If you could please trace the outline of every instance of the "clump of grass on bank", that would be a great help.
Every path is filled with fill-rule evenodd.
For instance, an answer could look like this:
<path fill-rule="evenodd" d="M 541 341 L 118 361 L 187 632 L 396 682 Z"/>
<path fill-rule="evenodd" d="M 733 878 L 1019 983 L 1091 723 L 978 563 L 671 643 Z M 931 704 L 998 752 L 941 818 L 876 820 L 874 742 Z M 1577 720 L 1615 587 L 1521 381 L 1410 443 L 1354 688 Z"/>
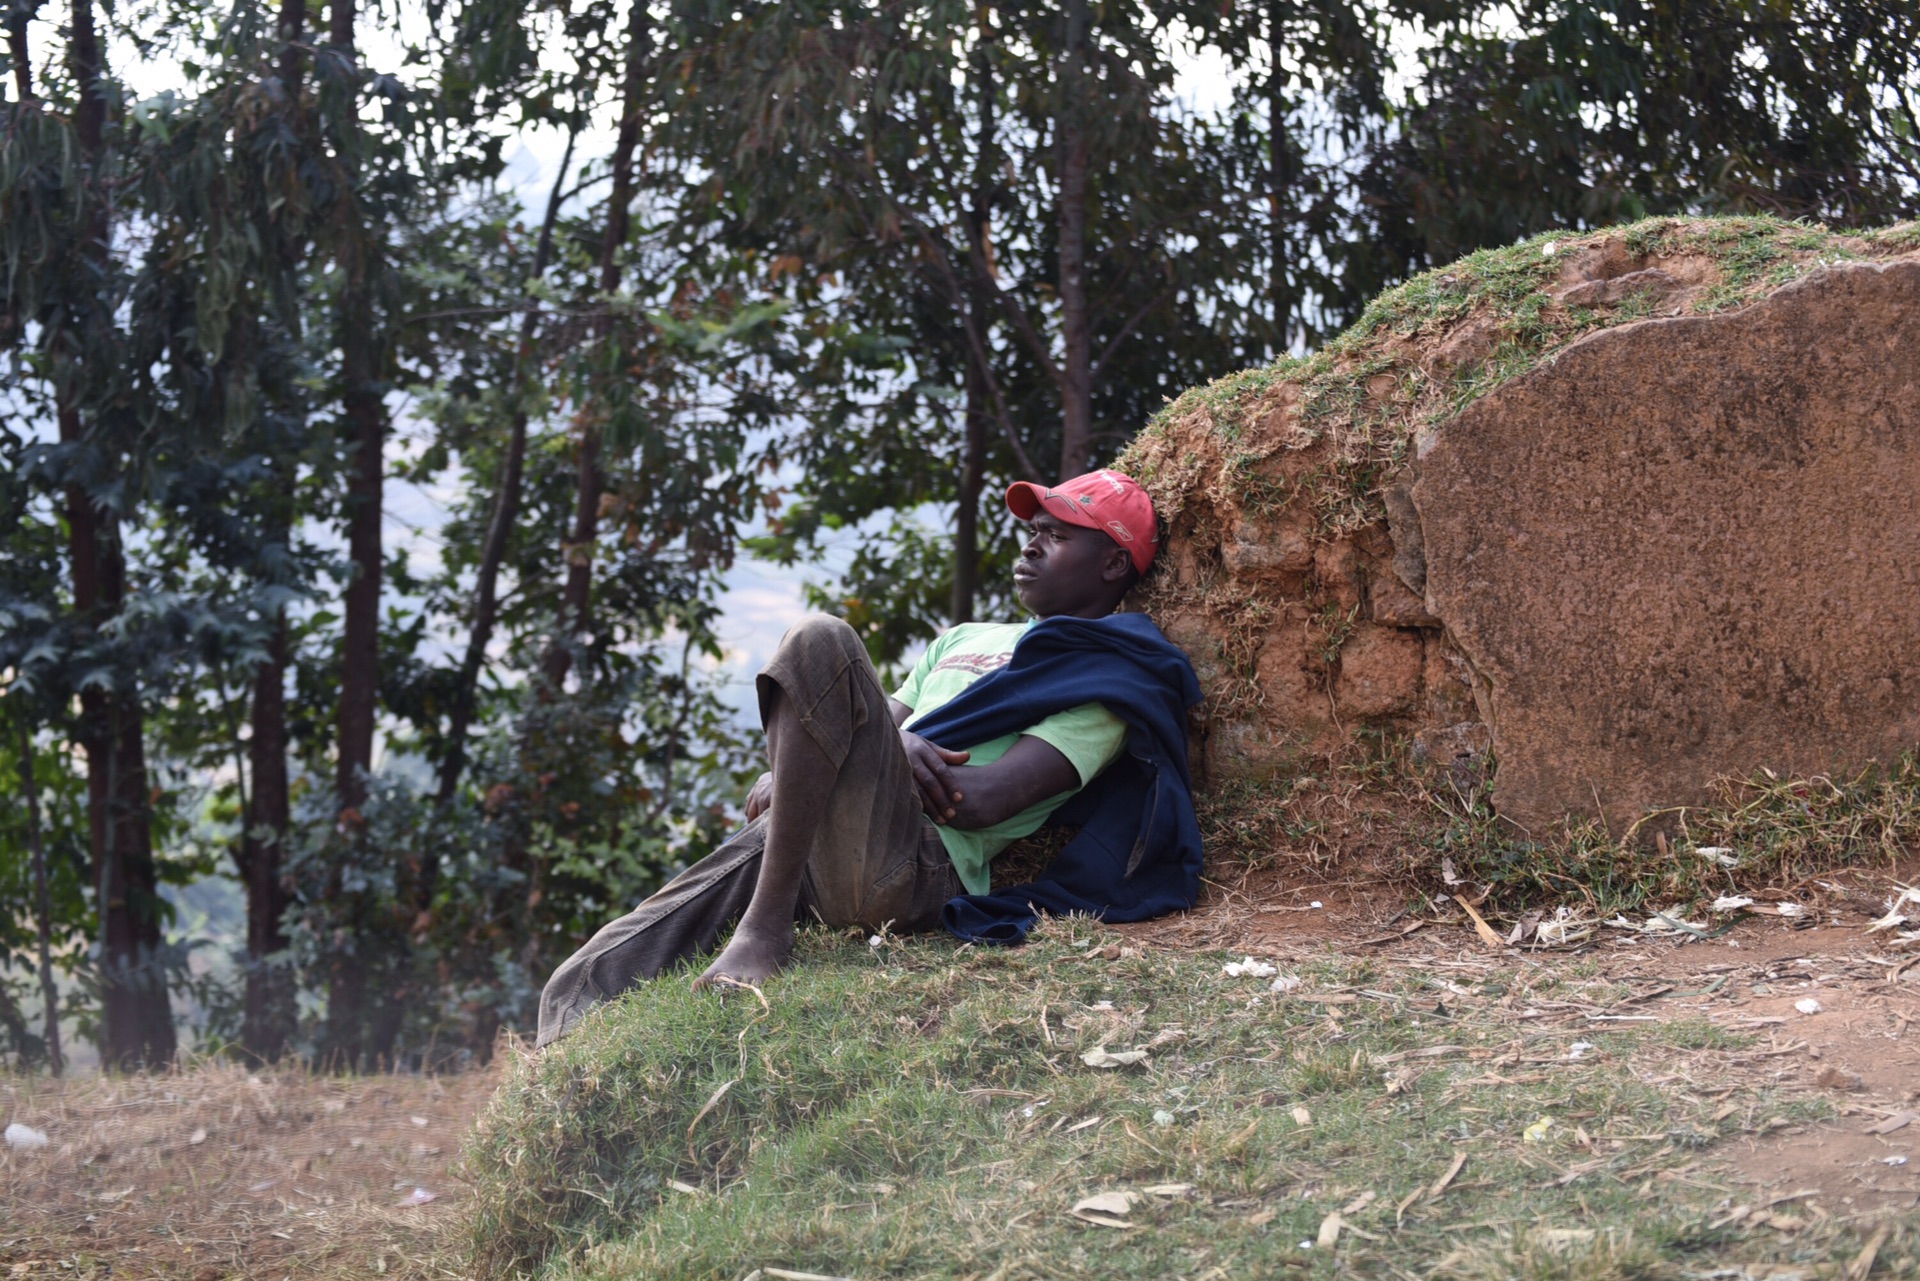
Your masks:
<path fill-rule="evenodd" d="M 1578 976 L 1530 970 L 1461 977 L 1330 959 L 1301 970 L 1302 988 L 1276 995 L 1267 979 L 1225 979 L 1218 956 L 1138 952 L 1087 922 L 1051 922 L 1021 950 L 980 950 L 937 939 L 877 947 L 844 935 L 803 932 L 798 967 L 769 986 L 767 997 L 694 995 L 681 980 L 658 982 L 589 1018 L 571 1038 L 515 1067 L 468 1150 L 476 1190 L 475 1267 L 486 1276 L 738 1278 L 756 1267 L 854 1277 L 1203 1277 L 1423 1274 L 1443 1264 L 1456 1276 L 1648 1276 L 1769 1256 L 1776 1245 L 1709 1226 L 1727 1193 L 1697 1175 L 1668 1179 L 1722 1136 L 1811 1112 L 1756 1089 L 1734 1109 L 1644 1082 L 1642 1061 L 1724 1077 L 1742 1061 L 1742 1044 L 1703 1024 L 1512 1023 L 1510 1007 L 1586 990 Z M 1121 1227 L 1093 1224 L 1071 1213 L 1080 1198 L 1107 1191 L 1136 1194 Z M 1146 1052 L 1133 1066 L 1093 1068 L 1082 1057 L 1093 1050 Z M 1315 1244 L 1336 1211 L 1348 1226 L 1327 1249 Z M 1424 1195 L 1462 1153 L 1466 1163 L 1439 1195 Z M 1554 1119 L 1539 1142 L 1523 1135 L 1544 1116 Z M 1575 1034 L 1596 1048 L 1570 1058 Z"/>
<path fill-rule="evenodd" d="M 1850 778 L 1781 777 L 1764 770 L 1745 780 L 1720 780 L 1713 805 L 1654 811 L 1626 832 L 1609 832 L 1597 821 L 1568 824 L 1541 841 L 1523 840 L 1495 816 L 1482 795 L 1451 814 L 1408 862 L 1431 880 L 1442 858 L 1450 858 L 1461 878 L 1491 886 L 1490 909 L 1509 918 L 1550 903 L 1583 902 L 1603 915 L 1674 906 L 1694 906 L 1725 894 L 1791 890 L 1815 876 L 1850 867 L 1890 868 L 1920 845 L 1920 759 L 1910 752 L 1890 767 L 1872 767 Z M 1709 858 L 1699 850 L 1725 851 Z"/>
<path fill-rule="evenodd" d="M 1361 877 L 1405 893 L 1410 902 L 1447 891 L 1442 866 L 1449 861 L 1460 879 L 1490 889 L 1479 908 L 1489 920 L 1510 925 L 1529 912 L 1564 905 L 1608 917 L 1677 907 L 1691 911 L 1726 894 L 1792 895 L 1814 878 L 1844 870 L 1889 871 L 1920 849 L 1920 756 L 1910 753 L 1890 766 L 1870 768 L 1850 777 L 1780 777 L 1762 770 L 1749 778 L 1720 780 L 1710 805 L 1655 811 L 1626 831 L 1610 831 L 1598 821 L 1570 821 L 1530 838 L 1497 816 L 1485 785 L 1451 778 L 1447 767 L 1412 762 L 1404 740 L 1387 735 L 1305 763 L 1291 777 L 1221 783 L 1199 796 L 1198 809 L 1211 880 L 1230 884 L 1240 873 L 1277 869 L 1286 878 Z M 1702 848 L 1728 852 L 1704 857 Z"/>

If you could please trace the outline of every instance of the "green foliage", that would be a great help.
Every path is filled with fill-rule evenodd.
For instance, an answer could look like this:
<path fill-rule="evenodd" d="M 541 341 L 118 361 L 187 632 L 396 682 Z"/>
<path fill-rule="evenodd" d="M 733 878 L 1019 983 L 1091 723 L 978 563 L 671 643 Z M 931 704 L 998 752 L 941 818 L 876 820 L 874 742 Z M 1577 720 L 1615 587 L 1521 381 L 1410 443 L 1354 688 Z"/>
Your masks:
<path fill-rule="evenodd" d="M 1360 234 L 1335 250 L 1343 264 L 1336 304 L 1351 313 L 1382 287 L 1418 270 L 1551 229 L 1581 230 L 1663 214 L 1765 213 L 1857 228 L 1912 217 L 1919 207 L 1920 152 L 1914 145 L 1913 87 L 1920 72 L 1920 18 L 1910 8 L 1851 2 L 1833 6 L 1729 0 L 1673 6 L 1624 6 L 1575 0 L 1525 0 L 1494 30 L 1475 6 L 1409 6 L 1432 42 L 1420 55 L 1423 73 L 1396 106 L 1396 128 L 1376 136 L 1359 176 Z"/>
<path fill-rule="evenodd" d="M 1052 475 L 1083 397 L 1094 463 L 1117 457 L 1144 421 L 1204 409 L 1231 439 L 1228 482 L 1264 512 L 1306 501 L 1324 526 L 1360 519 L 1423 416 L 1448 414 L 1600 321 L 1542 307 L 1543 242 L 1510 240 L 1650 213 L 1761 211 L 1861 227 L 1914 208 L 1913 16 L 1856 4 L 1624 11 L 1561 0 L 1487 6 L 1090 4 L 1081 44 L 1064 8 L 820 2 L 746 7 L 682 0 L 652 9 L 485 0 L 355 13 L 361 32 L 396 15 L 394 43 L 332 44 L 313 5 L 296 33 L 288 9 L 158 0 L 89 7 L 109 54 L 85 103 L 71 11 L 14 10 L 37 60 L 0 112 L 0 667 L 43 765 L 61 961 L 86 980 L 78 937 L 112 932 L 91 888 L 102 866 L 130 858 L 161 882 L 284 857 L 286 876 L 255 885 L 262 926 L 245 966 L 295 983 L 267 994 L 314 1027 L 331 953 L 365 955 L 366 980 L 406 992 L 405 1014 L 369 1031 L 368 1054 L 419 1058 L 429 1044 L 484 1054 L 496 1025 L 523 1023 L 545 966 L 722 832 L 748 753 L 703 672 L 719 659 L 714 594 L 741 546 L 792 565 L 838 560 L 809 603 L 848 616 L 884 665 L 960 613 L 1006 615 L 1015 530 L 996 498 L 1006 481 Z M 442 506 L 439 528 L 386 541 L 376 680 L 384 765 L 366 809 L 343 814 L 333 793 L 343 685 L 365 688 L 367 659 L 344 657 L 341 594 L 353 580 L 354 416 L 373 402 L 389 479 Z M 1823 255 L 1911 246 L 1911 229 L 1837 243 L 1812 226 L 1759 216 L 1715 224 L 1716 287 L 1699 309 L 1733 306 Z M 504 180 L 518 131 L 555 130 L 588 147 L 627 99 L 637 167 L 631 208 L 612 208 L 607 158 L 569 154 L 548 221 L 534 225 Z M 1292 381 L 1310 424 L 1344 449 L 1305 485 L 1275 482 L 1250 413 Z M 1499 314 L 1500 341 L 1451 380 L 1399 368 L 1378 347 L 1480 310 Z M 1176 96 L 1190 55 L 1225 60 L 1231 92 L 1217 112 Z M 184 81 L 138 101 L 114 72 L 129 56 L 183 67 Z M 1069 268 L 1078 236 L 1087 306 L 1084 361 L 1069 359 Z M 254 985 L 217 1006 L 209 1036 L 227 1039 L 258 1013 Z M 572 566 L 592 566 L 588 627 L 560 617 Z M 84 813 L 88 761 L 104 780 L 138 777 L 104 813 Z M 271 813 L 278 771 L 252 748 L 284 732 L 288 820 Z M 1654 220 L 1623 233 L 1649 254 L 1680 233 Z M 595 537 L 570 544 L 580 493 L 597 494 Z M 1085 200 L 1065 195 L 1073 147 L 1086 157 Z M 3 938 L 13 976 L 26 942 Z M 1331 654 L 1347 622 L 1322 623 Z"/>

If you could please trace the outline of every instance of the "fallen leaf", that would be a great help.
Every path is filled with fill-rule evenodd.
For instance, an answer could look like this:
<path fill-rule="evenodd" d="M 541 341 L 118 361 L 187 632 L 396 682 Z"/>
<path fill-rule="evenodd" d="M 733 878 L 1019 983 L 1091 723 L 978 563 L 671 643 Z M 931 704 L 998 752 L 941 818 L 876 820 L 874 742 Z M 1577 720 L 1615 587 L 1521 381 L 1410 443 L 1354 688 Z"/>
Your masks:
<path fill-rule="evenodd" d="M 208 1136 L 208 1131 L 203 1127 L 195 1129 L 189 1137 L 187 1141 L 189 1145 L 198 1145 L 204 1143 Z"/>
<path fill-rule="evenodd" d="M 1550 1228 L 1538 1231 L 1534 1235 L 1536 1240 L 1551 1250 L 1558 1250 L 1574 1244 L 1584 1244 L 1594 1240 L 1596 1233 L 1594 1229 L 1580 1228 Z"/>
<path fill-rule="evenodd" d="M 1324 1249 L 1331 1248 L 1336 1245 L 1344 1224 L 1343 1217 L 1340 1212 L 1336 1211 L 1327 1215 L 1321 1223 L 1315 1241 L 1316 1247 Z"/>
<path fill-rule="evenodd" d="M 1542 921 L 1542 914 L 1539 910 L 1526 912 L 1516 924 L 1506 940 L 1507 945 L 1511 946 L 1519 944 L 1534 936 Z"/>
<path fill-rule="evenodd" d="M 1361 1212 L 1376 1199 L 1377 1193 L 1372 1190 L 1367 1190 L 1358 1195 L 1341 1208 L 1340 1214 L 1344 1217 L 1350 1217 Z"/>
<path fill-rule="evenodd" d="M 1904 886 L 1899 886 L 1900 893 L 1890 901 L 1888 912 L 1881 918 L 1869 925 L 1866 932 L 1873 933 L 1882 930 L 1894 928 L 1907 922 L 1907 918 L 1901 910 L 1909 901 L 1920 906 L 1920 889 Z"/>
<path fill-rule="evenodd" d="M 667 1185 L 670 1190 L 686 1195 L 698 1196 L 703 1194 L 703 1189 L 675 1178 L 667 1180 Z"/>
<path fill-rule="evenodd" d="M 1552 1117 L 1544 1116 L 1525 1128 L 1522 1135 L 1524 1143 L 1533 1144 L 1544 1143 L 1550 1130 L 1554 1123 Z"/>
<path fill-rule="evenodd" d="M 1879 1251 L 1886 1243 L 1894 1228 L 1892 1222 L 1883 1222 L 1858 1254 L 1844 1269 L 1842 1275 L 1843 1281 L 1864 1281 L 1872 1271 Z"/>
<path fill-rule="evenodd" d="M 1083 1198 L 1072 1207 L 1071 1214 L 1085 1221 L 1101 1226 L 1123 1229 L 1135 1227 L 1122 1216 L 1129 1214 L 1137 1196 L 1126 1191 L 1102 1193 Z"/>
<path fill-rule="evenodd" d="M 1124 1191 L 1112 1191 L 1085 1197 L 1074 1204 L 1073 1210 L 1077 1212 L 1083 1210 L 1122 1216 L 1129 1214 L 1137 1198 L 1136 1194 Z"/>
<path fill-rule="evenodd" d="M 1497 950 L 1504 946 L 1503 940 L 1488 924 L 1472 904 L 1462 897 L 1456 896 L 1456 900 L 1472 919 L 1477 934 L 1486 945 Z"/>
<path fill-rule="evenodd" d="M 1305 1127 L 1312 1125 L 1312 1116 L 1309 1110 L 1304 1106 L 1296 1106 L 1291 1109 L 1292 1118 L 1298 1126 Z"/>
<path fill-rule="evenodd" d="M 1151 1185 L 1141 1190 L 1147 1194 L 1168 1197 L 1184 1197 L 1195 1193 L 1195 1185 L 1188 1183 L 1168 1183 Z"/>
<path fill-rule="evenodd" d="M 1905 1111 L 1894 1114 L 1865 1130 L 1867 1135 L 1883 1135 L 1893 1133 L 1920 1119 L 1920 1112 Z"/>
<path fill-rule="evenodd" d="M 700 1110 L 695 1114 L 686 1131 L 686 1140 L 690 1158 L 698 1165 L 693 1140 L 694 1132 L 700 1123 L 721 1101 L 732 1087 L 738 1083 L 738 1077 L 727 1081 L 714 1090 Z"/>
<path fill-rule="evenodd" d="M 1451 1163 L 1447 1169 L 1427 1190 L 1427 1195 L 1431 1197 L 1439 1197 L 1457 1176 L 1467 1162 L 1468 1156 L 1466 1150 L 1457 1150 Z"/>
<path fill-rule="evenodd" d="M 1149 1053 L 1143 1049 L 1110 1052 L 1103 1046 L 1082 1053 L 1081 1060 L 1085 1065 L 1096 1068 L 1107 1069 L 1136 1065 L 1145 1062 Z"/>

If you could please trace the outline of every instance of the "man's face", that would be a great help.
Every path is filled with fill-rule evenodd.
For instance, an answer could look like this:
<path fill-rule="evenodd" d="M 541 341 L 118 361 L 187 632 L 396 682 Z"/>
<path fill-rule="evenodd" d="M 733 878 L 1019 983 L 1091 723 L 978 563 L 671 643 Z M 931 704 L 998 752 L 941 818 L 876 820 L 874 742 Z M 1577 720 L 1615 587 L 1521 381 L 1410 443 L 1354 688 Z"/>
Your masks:
<path fill-rule="evenodd" d="M 1127 554 L 1104 532 L 1066 523 L 1041 510 L 1028 521 L 1029 535 L 1014 571 L 1015 593 L 1021 604 L 1036 617 L 1063 615 L 1094 618 L 1111 613 L 1127 573 Z"/>

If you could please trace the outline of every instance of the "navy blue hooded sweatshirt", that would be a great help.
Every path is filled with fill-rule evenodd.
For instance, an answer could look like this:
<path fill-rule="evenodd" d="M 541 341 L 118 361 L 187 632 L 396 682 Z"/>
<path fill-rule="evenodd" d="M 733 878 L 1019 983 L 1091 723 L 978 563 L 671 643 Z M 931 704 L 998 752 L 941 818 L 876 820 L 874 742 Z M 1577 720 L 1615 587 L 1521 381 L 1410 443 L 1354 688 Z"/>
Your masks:
<path fill-rule="evenodd" d="M 1203 697 L 1189 660 L 1144 614 L 1125 613 L 1092 620 L 1062 616 L 1040 620 L 1021 638 L 1005 666 L 979 680 L 913 726 L 915 734 L 954 750 L 1030 727 L 1052 714 L 1090 702 L 1100 702 L 1128 725 L 1125 753 L 1050 816 L 1049 825 L 1078 826 L 1080 831 L 1036 881 L 989 894 L 955 897 L 942 909 L 945 927 L 962 940 L 1020 944 L 1039 913 L 1083 913 L 1118 922 L 1142 920 L 1191 907 L 1197 898 L 1202 857 L 1186 752 L 1186 711 Z"/>

